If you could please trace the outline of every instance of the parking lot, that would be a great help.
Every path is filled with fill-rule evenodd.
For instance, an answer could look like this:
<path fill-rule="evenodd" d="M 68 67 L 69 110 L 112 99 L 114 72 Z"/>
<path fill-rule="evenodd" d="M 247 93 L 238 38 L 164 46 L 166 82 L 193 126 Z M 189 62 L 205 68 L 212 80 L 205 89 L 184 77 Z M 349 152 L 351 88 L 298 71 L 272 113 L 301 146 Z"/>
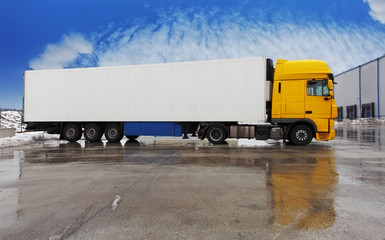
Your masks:
<path fill-rule="evenodd" d="M 385 205 L 385 128 L 380 126 L 339 126 L 335 140 L 328 142 L 313 142 L 306 147 L 288 145 L 272 141 L 266 142 L 243 140 L 229 140 L 224 145 L 212 145 L 207 140 L 141 137 L 135 142 L 126 141 L 116 144 L 103 142 L 90 144 L 81 139 L 78 143 L 69 143 L 59 140 L 47 140 L 20 147 L 0 149 L 0 239 L 304 239 L 384 239 Z"/>

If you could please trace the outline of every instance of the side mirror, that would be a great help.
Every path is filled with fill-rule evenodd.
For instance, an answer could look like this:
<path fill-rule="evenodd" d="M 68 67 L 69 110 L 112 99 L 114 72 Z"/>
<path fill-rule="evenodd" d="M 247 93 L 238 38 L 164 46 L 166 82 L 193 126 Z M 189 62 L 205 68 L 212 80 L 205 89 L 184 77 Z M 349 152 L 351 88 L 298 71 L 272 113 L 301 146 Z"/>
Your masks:
<path fill-rule="evenodd" d="M 334 96 L 333 91 L 333 81 L 332 80 L 328 80 L 328 84 L 329 94 L 330 96 Z"/>

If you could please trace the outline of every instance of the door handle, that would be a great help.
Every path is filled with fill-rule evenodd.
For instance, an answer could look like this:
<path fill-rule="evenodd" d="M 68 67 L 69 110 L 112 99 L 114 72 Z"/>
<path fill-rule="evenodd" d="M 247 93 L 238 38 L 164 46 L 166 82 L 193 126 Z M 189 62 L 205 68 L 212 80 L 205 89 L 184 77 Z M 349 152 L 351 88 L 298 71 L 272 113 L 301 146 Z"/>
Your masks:
<path fill-rule="evenodd" d="M 304 113 L 308 114 L 312 114 L 312 111 L 307 111 Z"/>

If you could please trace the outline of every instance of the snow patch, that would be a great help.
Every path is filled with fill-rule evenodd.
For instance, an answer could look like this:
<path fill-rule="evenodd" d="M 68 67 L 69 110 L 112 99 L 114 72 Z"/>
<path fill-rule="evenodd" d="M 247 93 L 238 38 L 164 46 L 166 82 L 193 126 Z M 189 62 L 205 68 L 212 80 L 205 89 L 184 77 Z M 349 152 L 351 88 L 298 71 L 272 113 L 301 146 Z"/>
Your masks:
<path fill-rule="evenodd" d="M 0 139 L 0 148 L 9 147 L 15 147 L 20 146 L 31 143 L 33 142 L 46 140 L 51 139 L 59 139 L 58 135 L 48 134 L 44 132 L 29 132 L 27 133 L 18 133 L 13 137 L 9 137 Z"/>
<path fill-rule="evenodd" d="M 121 200 L 121 197 L 118 195 L 116 195 L 114 201 L 113 199 L 112 207 L 112 211 L 115 211 L 117 209 L 118 205 Z"/>
<path fill-rule="evenodd" d="M 26 125 L 24 123 L 21 128 L 21 121 L 22 115 L 20 111 L 3 111 L 1 112 L 0 113 L 0 122 L 1 120 L 0 127 L 3 128 L 15 128 L 17 132 L 18 131 L 25 131 L 25 129 Z"/>
<path fill-rule="evenodd" d="M 50 240 L 62 240 L 63 238 L 62 233 L 61 235 L 58 235 L 52 236 L 48 239 Z"/>
<path fill-rule="evenodd" d="M 384 125 L 385 123 L 385 119 L 371 118 L 360 118 L 362 119 L 357 119 L 349 120 L 351 119 L 346 119 L 341 122 L 337 122 L 336 120 L 335 124 L 337 126 L 355 125 L 365 125 L 369 126 L 378 125 Z"/>
<path fill-rule="evenodd" d="M 238 146 L 247 147 L 256 147 L 271 146 L 281 142 L 283 141 L 266 140 L 265 142 L 265 140 L 245 139 L 238 139 Z"/>

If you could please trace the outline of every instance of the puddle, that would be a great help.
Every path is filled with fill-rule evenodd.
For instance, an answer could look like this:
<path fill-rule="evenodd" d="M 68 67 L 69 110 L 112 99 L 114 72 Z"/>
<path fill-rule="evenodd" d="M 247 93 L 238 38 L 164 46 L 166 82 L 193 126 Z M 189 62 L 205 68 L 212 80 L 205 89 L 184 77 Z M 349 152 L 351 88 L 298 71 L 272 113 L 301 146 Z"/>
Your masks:
<path fill-rule="evenodd" d="M 9 153 L 1 154 L 0 163 L 0 220 L 0 229 L 10 226 L 16 222 L 18 214 L 19 188 L 15 187 L 21 175 L 21 168 L 20 161 L 23 157 L 22 152 L 14 151 L 13 156 Z"/>
<path fill-rule="evenodd" d="M 355 125 L 351 126 L 338 126 L 336 129 L 336 137 L 346 140 L 352 141 L 358 143 L 365 145 L 375 146 L 379 149 L 383 149 L 383 144 L 385 144 L 385 127 L 383 126 L 366 126 Z"/>

